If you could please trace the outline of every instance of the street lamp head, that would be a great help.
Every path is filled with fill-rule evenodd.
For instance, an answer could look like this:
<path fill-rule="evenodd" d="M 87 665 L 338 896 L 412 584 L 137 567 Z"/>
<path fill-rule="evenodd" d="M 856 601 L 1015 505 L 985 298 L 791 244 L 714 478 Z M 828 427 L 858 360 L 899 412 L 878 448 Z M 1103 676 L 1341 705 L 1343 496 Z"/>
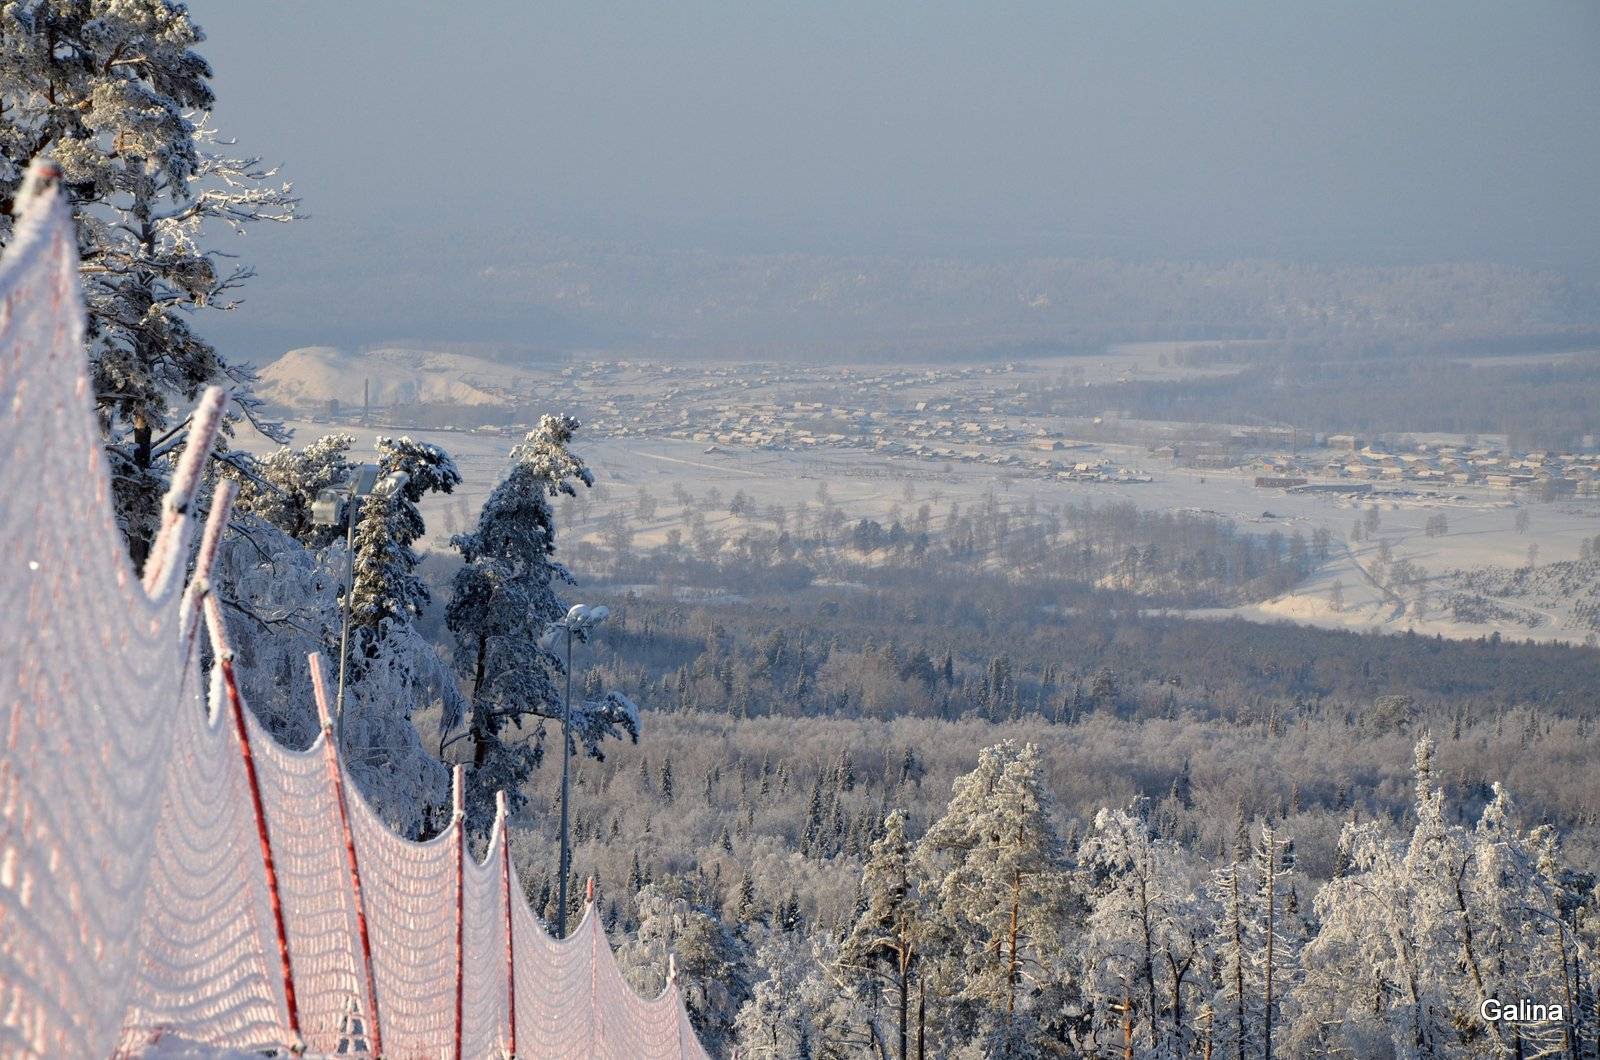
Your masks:
<path fill-rule="evenodd" d="M 563 618 L 549 624 L 537 643 L 542 650 L 552 651 L 558 639 L 563 632 L 581 641 L 586 640 L 588 631 L 606 619 L 610 610 L 603 605 L 591 608 L 583 604 L 578 604 L 571 607 Z"/>
<path fill-rule="evenodd" d="M 312 505 L 312 520 L 314 525 L 325 527 L 340 525 L 341 496 L 338 490 L 326 488 L 319 491 Z"/>
<path fill-rule="evenodd" d="M 349 492 L 353 497 L 364 497 L 370 495 L 377 485 L 380 468 L 375 464 L 365 463 L 353 467 L 348 486 Z"/>

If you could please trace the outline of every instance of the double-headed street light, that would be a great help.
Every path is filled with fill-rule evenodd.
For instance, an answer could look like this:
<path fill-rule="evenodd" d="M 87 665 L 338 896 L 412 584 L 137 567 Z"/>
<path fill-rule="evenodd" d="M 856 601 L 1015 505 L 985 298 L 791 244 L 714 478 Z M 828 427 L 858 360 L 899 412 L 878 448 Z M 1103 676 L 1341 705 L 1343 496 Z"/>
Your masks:
<path fill-rule="evenodd" d="M 335 526 L 339 524 L 343 504 L 343 520 L 346 524 L 347 574 L 344 596 L 336 711 L 336 747 L 343 753 L 344 712 L 343 705 L 345 693 L 354 568 L 353 533 L 358 499 L 370 496 L 377 484 L 380 468 L 372 463 L 355 466 L 344 489 L 329 488 L 321 490 L 312 505 L 313 524 L 320 526 Z"/>
<path fill-rule="evenodd" d="M 562 720 L 562 764 L 560 810 L 560 840 L 558 902 L 556 938 L 565 938 L 570 864 L 569 821 L 569 779 L 571 744 L 570 733 L 570 719 L 572 676 L 572 645 L 574 636 L 585 639 L 589 631 L 605 619 L 610 611 L 603 605 L 592 608 L 582 604 L 572 606 L 564 618 L 549 625 L 539 641 L 540 647 L 547 651 L 552 650 L 558 638 L 565 633 L 566 665 Z"/>

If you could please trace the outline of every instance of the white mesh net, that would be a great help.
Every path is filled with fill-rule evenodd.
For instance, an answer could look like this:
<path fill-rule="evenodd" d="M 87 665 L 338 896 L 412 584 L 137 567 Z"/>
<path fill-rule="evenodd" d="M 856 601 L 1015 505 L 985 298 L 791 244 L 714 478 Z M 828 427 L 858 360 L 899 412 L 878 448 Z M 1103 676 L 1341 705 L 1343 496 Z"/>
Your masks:
<path fill-rule="evenodd" d="M 642 1000 L 622 981 L 592 907 L 567 941 L 554 942 L 534 918 L 505 850 L 503 817 L 481 864 L 463 847 L 458 822 L 432 842 L 412 843 L 393 835 L 350 785 L 323 737 L 303 752 L 279 747 L 237 700 L 220 613 L 208 600 L 209 633 L 220 660 L 206 689 L 196 664 L 201 585 L 182 591 L 192 519 L 186 512 L 223 403 L 214 390 L 201 402 L 143 582 L 130 568 L 110 509 L 108 477 L 89 403 L 71 215 L 52 189 L 34 197 L 0 266 L 0 536 L 0 858 L 0 1056 L 105 1056 L 181 1041 L 205 1050 L 305 1048 L 312 1053 L 487 1057 L 528 1057 L 705 1057 L 675 991 Z M 221 489 L 196 568 L 202 578 L 230 496 Z"/>

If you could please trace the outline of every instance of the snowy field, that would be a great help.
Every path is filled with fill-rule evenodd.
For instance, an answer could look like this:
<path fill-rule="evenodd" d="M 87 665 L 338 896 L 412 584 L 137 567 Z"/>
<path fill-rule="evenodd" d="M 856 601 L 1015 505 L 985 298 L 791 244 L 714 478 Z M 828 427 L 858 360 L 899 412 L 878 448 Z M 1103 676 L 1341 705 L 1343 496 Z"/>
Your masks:
<path fill-rule="evenodd" d="M 1490 621 L 1459 621 L 1447 602 L 1460 587 L 1456 571 L 1493 568 L 1511 572 L 1528 565 L 1532 545 L 1537 566 L 1578 559 L 1581 540 L 1600 534 L 1600 503 L 1578 499 L 1544 503 L 1492 488 L 1417 489 L 1408 494 L 1360 498 L 1256 488 L 1249 473 L 1192 470 L 1156 460 L 1135 447 L 1096 445 L 1090 454 L 1138 468 L 1154 478 L 1148 483 L 1061 482 L 1005 468 L 840 449 L 804 453 L 719 446 L 644 437 L 580 437 L 578 448 L 597 475 L 598 495 L 574 511 L 579 535 L 598 537 L 607 515 L 627 513 L 638 549 L 660 544 L 681 521 L 675 488 L 702 498 L 714 487 L 725 501 L 741 489 L 761 512 L 772 505 L 816 504 L 820 485 L 850 519 L 910 517 L 922 503 L 930 503 L 936 527 L 953 501 L 967 507 L 993 490 L 1002 505 L 1129 502 L 1155 510 L 1187 509 L 1229 517 L 1253 532 L 1311 535 L 1324 526 L 1333 537 L 1333 556 L 1288 595 L 1239 608 L 1194 612 L 1358 630 L 1404 631 L 1466 639 L 1496 632 L 1519 639 L 1583 641 L 1589 632 L 1560 595 L 1499 601 L 1505 611 Z M 378 433 L 408 433 L 446 448 L 458 461 L 465 485 L 450 497 L 428 497 L 423 505 L 430 530 L 424 546 L 443 549 L 450 535 L 468 527 L 506 465 L 512 440 L 492 433 L 341 427 L 357 437 L 357 456 L 370 457 Z M 1380 556 L 1385 544 L 1392 564 L 1407 560 L 1420 575 L 1398 591 L 1383 583 Z M 323 423 L 292 422 L 298 446 L 336 428 Z M 1378 532 L 1352 544 L 1352 526 L 1378 508 Z M 741 522 L 723 507 L 706 513 L 707 526 L 728 531 Z M 643 490 L 659 502 L 656 519 L 640 521 L 634 508 Z M 1435 538 L 1424 533 L 1429 518 L 1444 514 L 1449 533 Z M 268 443 L 245 437 L 246 446 L 264 450 Z M 1518 530 L 1518 512 L 1526 513 L 1526 530 Z"/>

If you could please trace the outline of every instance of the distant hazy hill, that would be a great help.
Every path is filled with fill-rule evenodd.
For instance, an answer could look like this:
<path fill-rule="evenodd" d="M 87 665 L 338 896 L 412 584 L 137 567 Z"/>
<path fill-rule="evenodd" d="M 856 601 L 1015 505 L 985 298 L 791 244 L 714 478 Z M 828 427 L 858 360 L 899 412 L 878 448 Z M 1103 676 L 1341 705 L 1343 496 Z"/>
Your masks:
<path fill-rule="evenodd" d="M 1031 351 L 1100 350 L 1106 343 L 1171 339 L 1258 339 L 1314 345 L 1369 346 L 1422 351 L 1545 341 L 1568 349 L 1600 328 L 1600 293 L 1556 274 L 1509 266 L 1474 264 L 1406 266 L 1302 265 L 1267 261 L 1197 262 L 1047 258 L 986 262 L 953 259 L 629 252 L 605 245 L 543 242 L 522 249 L 524 262 L 455 271 L 462 298 L 482 302 L 484 318 L 513 317 L 518 307 L 556 315 L 593 338 L 587 348 L 620 353 L 744 358 L 791 355 L 857 360 L 1008 356 Z"/>
<path fill-rule="evenodd" d="M 370 381 L 370 400 L 374 407 L 425 404 L 484 406 L 505 404 L 504 390 L 514 385 L 519 373 L 514 368 L 466 356 L 415 349 L 387 348 L 354 355 L 325 345 L 291 350 L 262 371 L 257 393 L 268 402 L 288 408 L 321 408 L 333 399 L 348 407 L 362 406 L 365 386 Z"/>

